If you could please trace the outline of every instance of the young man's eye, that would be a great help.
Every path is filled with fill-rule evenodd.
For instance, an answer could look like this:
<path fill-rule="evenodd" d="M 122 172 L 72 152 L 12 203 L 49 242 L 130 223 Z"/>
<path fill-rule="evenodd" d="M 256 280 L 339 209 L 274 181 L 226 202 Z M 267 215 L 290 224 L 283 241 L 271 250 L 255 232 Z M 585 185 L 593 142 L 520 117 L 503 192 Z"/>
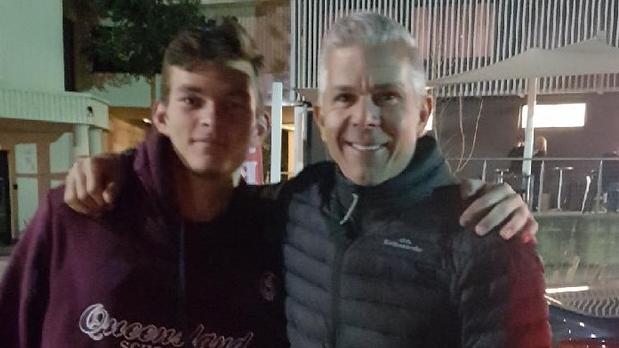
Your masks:
<path fill-rule="evenodd" d="M 183 97 L 182 99 L 181 97 L 181 102 L 185 105 L 189 107 L 197 107 L 200 105 L 200 101 L 198 98 L 192 97 Z"/>
<path fill-rule="evenodd" d="M 248 110 L 250 109 L 250 105 L 246 102 L 235 100 L 230 100 L 226 102 L 225 103 L 225 109 L 229 110 L 242 111 Z"/>
<path fill-rule="evenodd" d="M 230 96 L 226 97 L 226 104 L 232 107 L 249 107 L 250 103 L 251 103 L 249 99 L 245 96 L 237 95 L 232 95 L 234 96 Z"/>

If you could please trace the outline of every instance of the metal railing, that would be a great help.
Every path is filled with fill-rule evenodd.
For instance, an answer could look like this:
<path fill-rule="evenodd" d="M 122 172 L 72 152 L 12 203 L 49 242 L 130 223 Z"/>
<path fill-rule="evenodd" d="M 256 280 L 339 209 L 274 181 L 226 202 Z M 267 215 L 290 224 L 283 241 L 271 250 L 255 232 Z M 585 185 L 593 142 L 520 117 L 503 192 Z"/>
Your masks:
<path fill-rule="evenodd" d="M 619 157 L 548 157 L 527 159 L 504 157 L 487 158 L 447 159 L 454 173 L 458 168 L 457 176 L 482 178 L 489 182 L 502 182 L 510 184 L 516 191 L 520 191 L 532 209 L 537 211 L 535 218 L 539 224 L 539 230 L 536 236 L 538 243 L 538 250 L 544 262 L 546 284 L 550 287 L 560 287 L 584 284 L 593 288 L 610 289 L 614 291 L 619 288 L 619 255 L 616 251 L 619 246 L 619 214 L 606 214 L 610 198 L 604 199 L 605 193 L 613 187 L 607 183 L 615 181 L 615 188 L 619 191 Z M 519 170 L 524 160 L 533 160 L 532 176 L 524 179 Z"/>
<path fill-rule="evenodd" d="M 485 181 L 510 184 L 517 192 L 521 193 L 532 209 L 538 211 L 563 211 L 602 212 L 610 208 L 616 211 L 616 202 L 612 201 L 615 197 L 609 197 L 609 191 L 619 190 L 619 157 L 537 157 L 525 159 L 521 158 L 500 157 L 466 158 L 466 164 L 460 159 L 446 159 L 449 165 L 457 176 L 479 178 Z M 522 162 L 532 160 L 532 172 L 530 176 L 523 176 L 521 172 Z"/>

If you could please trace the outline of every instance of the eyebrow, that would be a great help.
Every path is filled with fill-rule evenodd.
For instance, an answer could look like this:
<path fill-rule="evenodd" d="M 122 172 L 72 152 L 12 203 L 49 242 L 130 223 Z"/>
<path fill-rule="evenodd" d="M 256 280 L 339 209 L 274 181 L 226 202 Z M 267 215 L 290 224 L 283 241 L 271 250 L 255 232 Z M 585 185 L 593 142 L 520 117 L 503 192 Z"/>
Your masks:
<path fill-rule="evenodd" d="M 375 85 L 371 87 L 371 90 L 376 90 L 397 89 L 401 90 L 405 88 L 404 84 L 400 82 L 396 82 L 398 83 L 388 83 Z M 334 86 L 334 90 L 338 92 L 353 92 L 357 90 L 355 87 L 344 85 Z"/>
<path fill-rule="evenodd" d="M 334 86 L 334 90 L 338 91 L 339 92 L 349 92 L 354 91 L 357 89 L 351 86 L 341 85 L 338 86 Z"/>
<path fill-rule="evenodd" d="M 185 93 L 196 93 L 200 94 L 204 91 L 203 90 L 202 88 L 190 85 L 181 85 L 178 89 L 180 92 Z"/>
<path fill-rule="evenodd" d="M 379 84 L 372 87 L 372 90 L 376 90 L 393 89 L 404 89 L 404 84 L 400 82 L 396 83 L 393 83 Z"/>

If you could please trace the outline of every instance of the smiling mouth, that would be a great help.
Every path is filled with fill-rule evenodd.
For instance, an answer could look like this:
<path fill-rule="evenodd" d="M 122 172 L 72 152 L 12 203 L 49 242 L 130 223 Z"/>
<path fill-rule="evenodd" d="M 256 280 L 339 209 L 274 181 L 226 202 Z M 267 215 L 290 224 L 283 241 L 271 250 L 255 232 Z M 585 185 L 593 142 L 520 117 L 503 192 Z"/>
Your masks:
<path fill-rule="evenodd" d="M 384 147 L 386 145 L 384 144 L 371 144 L 367 145 L 354 143 L 348 143 L 348 145 L 355 149 L 359 151 L 366 152 L 376 151 Z"/>

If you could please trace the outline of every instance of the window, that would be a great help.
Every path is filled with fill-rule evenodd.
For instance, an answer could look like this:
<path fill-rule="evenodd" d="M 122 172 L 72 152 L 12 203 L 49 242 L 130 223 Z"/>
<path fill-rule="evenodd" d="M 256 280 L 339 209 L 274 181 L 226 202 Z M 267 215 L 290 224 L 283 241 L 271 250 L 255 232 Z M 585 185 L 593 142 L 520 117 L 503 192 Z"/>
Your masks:
<path fill-rule="evenodd" d="M 552 128 L 575 127 L 583 127 L 585 123 L 586 103 L 571 103 L 569 104 L 556 104 L 536 105 L 533 123 L 534 128 Z M 525 105 L 521 108 L 521 127 L 526 128 L 528 107 L 529 106 Z"/>

